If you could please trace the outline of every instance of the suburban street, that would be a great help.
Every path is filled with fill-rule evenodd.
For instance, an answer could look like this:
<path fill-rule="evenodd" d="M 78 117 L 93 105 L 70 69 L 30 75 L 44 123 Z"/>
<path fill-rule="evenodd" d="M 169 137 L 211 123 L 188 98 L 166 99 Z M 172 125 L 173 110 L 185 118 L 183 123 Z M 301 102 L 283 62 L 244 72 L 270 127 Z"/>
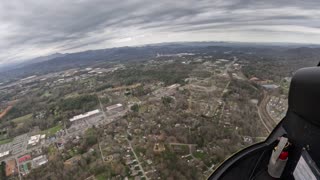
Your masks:
<path fill-rule="evenodd" d="M 143 174 L 143 176 L 147 179 L 145 180 L 149 180 L 149 179 L 146 175 L 146 173 L 141 165 L 141 162 L 140 162 L 138 157 L 135 152 L 133 147 L 132 146 L 132 145 L 129 139 L 127 139 L 129 145 L 131 150 L 132 151 L 134 155 L 136 160 L 137 160 L 138 164 L 138 165 L 140 169 Z"/>

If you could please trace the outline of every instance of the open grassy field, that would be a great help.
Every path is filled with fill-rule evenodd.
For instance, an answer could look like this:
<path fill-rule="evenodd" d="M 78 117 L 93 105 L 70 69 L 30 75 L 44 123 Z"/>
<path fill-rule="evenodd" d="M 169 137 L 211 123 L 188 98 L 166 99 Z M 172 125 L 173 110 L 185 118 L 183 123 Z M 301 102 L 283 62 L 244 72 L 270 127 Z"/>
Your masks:
<path fill-rule="evenodd" d="M 59 124 L 55 126 L 46 130 L 42 131 L 41 133 L 48 135 L 46 136 L 51 136 L 55 134 L 57 132 L 62 129 L 62 125 L 60 124 Z"/>
<path fill-rule="evenodd" d="M 12 141 L 14 139 L 5 139 L 0 141 L 0 145 L 8 143 Z"/>
<path fill-rule="evenodd" d="M 50 136 L 54 135 L 54 134 L 62 129 L 62 124 L 59 124 L 51 128 L 41 131 L 41 134 L 47 134 L 45 135 Z"/>
<path fill-rule="evenodd" d="M 29 114 L 28 114 L 24 116 L 19 117 L 12 120 L 14 122 L 18 124 L 23 123 L 28 120 L 32 119 L 32 113 L 31 113 Z"/>

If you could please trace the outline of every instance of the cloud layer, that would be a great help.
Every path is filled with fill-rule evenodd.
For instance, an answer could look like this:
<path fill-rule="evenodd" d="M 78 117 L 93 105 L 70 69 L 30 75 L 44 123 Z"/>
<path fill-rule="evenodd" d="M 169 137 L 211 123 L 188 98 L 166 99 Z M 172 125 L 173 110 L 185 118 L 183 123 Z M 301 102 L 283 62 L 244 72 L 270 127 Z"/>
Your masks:
<path fill-rule="evenodd" d="M 101 0 L 74 0 L 70 1 L 58 0 L 53 1 L 49 0 L 12 0 L 0 2 L 0 64 L 58 52 L 72 52 L 91 49 L 164 42 L 183 41 L 211 41 L 209 40 L 260 42 L 287 42 L 320 43 L 320 37 L 320 0 L 268 0 L 263 2 L 255 0 L 187 0 L 181 1 L 163 0 L 159 1 L 137 0 L 123 0 L 119 1 Z"/>

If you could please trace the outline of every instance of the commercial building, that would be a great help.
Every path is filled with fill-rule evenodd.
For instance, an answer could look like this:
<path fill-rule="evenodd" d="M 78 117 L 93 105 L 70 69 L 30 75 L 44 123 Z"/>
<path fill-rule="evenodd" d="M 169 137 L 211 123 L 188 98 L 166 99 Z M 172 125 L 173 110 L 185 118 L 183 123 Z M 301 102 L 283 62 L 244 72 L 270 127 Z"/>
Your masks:
<path fill-rule="evenodd" d="M 28 155 L 25 155 L 19 158 L 18 160 L 19 164 L 20 164 L 26 161 L 31 160 L 31 155 L 27 154 Z"/>
<path fill-rule="evenodd" d="M 39 156 L 33 159 L 32 162 L 33 163 L 33 167 L 38 167 L 42 165 L 47 163 L 48 161 L 47 157 L 45 156 L 47 155 L 42 155 L 40 156 Z"/>
<path fill-rule="evenodd" d="M 46 135 L 44 134 L 40 136 L 40 139 L 45 139 Z"/>
<path fill-rule="evenodd" d="M 35 145 L 38 143 L 39 143 L 41 136 L 40 134 L 32 136 L 31 136 L 29 140 L 28 141 L 28 145 L 34 146 Z"/>
<path fill-rule="evenodd" d="M 6 152 L 1 152 L 0 154 L 0 158 L 1 158 L 10 154 L 10 151 L 4 151 Z"/>
<path fill-rule="evenodd" d="M 124 108 L 122 104 L 119 103 L 117 104 L 106 107 L 107 113 L 110 115 L 117 113 L 124 110 Z"/>
<path fill-rule="evenodd" d="M 72 122 L 80 120 L 84 120 L 91 117 L 95 116 L 101 113 L 100 110 L 96 109 L 97 110 L 90 111 L 84 114 L 77 115 L 70 119 L 71 123 Z"/>
<path fill-rule="evenodd" d="M 274 84 L 265 84 L 261 86 L 265 87 L 263 88 L 270 90 L 279 88 L 279 86 Z"/>

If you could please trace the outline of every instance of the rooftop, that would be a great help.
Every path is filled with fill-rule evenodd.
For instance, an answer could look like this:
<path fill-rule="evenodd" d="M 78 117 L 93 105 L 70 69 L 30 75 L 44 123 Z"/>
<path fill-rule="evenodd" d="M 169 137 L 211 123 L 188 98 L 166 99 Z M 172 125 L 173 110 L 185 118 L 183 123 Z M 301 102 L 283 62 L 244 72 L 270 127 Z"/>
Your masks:
<path fill-rule="evenodd" d="M 31 159 L 31 156 L 28 154 L 23 156 L 18 159 L 19 163 L 22 163 L 23 162 Z"/>
<path fill-rule="evenodd" d="M 3 157 L 10 154 L 8 153 L 11 151 L 7 151 L 0 153 L 0 157 Z"/>
<path fill-rule="evenodd" d="M 114 105 L 109 106 L 106 108 L 108 112 L 109 111 L 117 108 L 124 106 L 123 105 L 119 103 Z"/>
<path fill-rule="evenodd" d="M 69 120 L 71 121 L 71 122 L 85 118 L 89 117 L 93 115 L 99 114 L 100 112 L 100 110 L 96 109 L 97 110 L 90 111 L 84 114 L 82 114 L 75 116 Z"/>
<path fill-rule="evenodd" d="M 41 136 L 40 134 L 32 136 L 31 136 L 29 140 L 28 141 L 28 145 L 32 145 L 32 146 L 36 145 L 39 141 Z"/>
<path fill-rule="evenodd" d="M 35 158 L 32 160 L 33 162 L 36 166 L 40 166 L 47 163 L 48 161 L 47 157 L 45 156 L 47 155 L 43 155 L 39 156 Z"/>
<path fill-rule="evenodd" d="M 263 88 L 270 89 L 275 89 L 279 87 L 278 85 L 272 84 L 266 84 L 261 86 L 265 87 Z"/>

